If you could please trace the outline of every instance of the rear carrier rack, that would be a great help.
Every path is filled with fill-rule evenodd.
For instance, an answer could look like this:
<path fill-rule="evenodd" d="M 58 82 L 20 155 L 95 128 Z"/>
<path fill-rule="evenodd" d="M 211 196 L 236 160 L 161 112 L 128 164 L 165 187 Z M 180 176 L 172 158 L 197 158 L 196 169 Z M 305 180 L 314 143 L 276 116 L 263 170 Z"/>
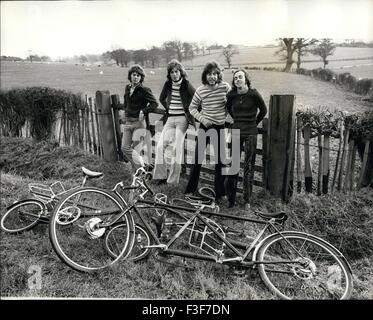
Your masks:
<path fill-rule="evenodd" d="M 60 181 L 58 181 L 50 185 L 39 184 L 37 183 L 32 183 L 28 185 L 30 193 L 34 194 L 37 198 L 39 197 L 45 199 L 52 199 L 58 195 L 59 195 L 66 192 L 66 191 L 63 185 Z"/>
<path fill-rule="evenodd" d="M 196 217 L 194 220 L 193 225 L 190 232 L 189 243 L 190 246 L 197 248 L 208 254 L 212 256 L 220 256 L 224 250 L 225 245 L 223 241 L 206 225 L 198 221 L 199 219 Z M 221 227 L 217 223 L 210 219 L 206 218 L 207 222 L 212 225 L 215 231 L 220 234 L 225 239 L 225 234 Z"/>

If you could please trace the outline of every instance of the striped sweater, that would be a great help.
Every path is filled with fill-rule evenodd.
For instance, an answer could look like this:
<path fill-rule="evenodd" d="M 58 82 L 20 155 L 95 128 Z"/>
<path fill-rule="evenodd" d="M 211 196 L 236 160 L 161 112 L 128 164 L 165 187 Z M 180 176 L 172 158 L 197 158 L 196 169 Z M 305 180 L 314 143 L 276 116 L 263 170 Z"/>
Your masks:
<path fill-rule="evenodd" d="M 212 89 L 207 85 L 203 85 L 198 87 L 194 95 L 191 103 L 189 107 L 190 114 L 197 120 L 203 123 L 206 119 L 217 125 L 221 125 L 225 123 L 226 115 L 226 95 L 231 89 L 229 84 L 225 82 L 220 82 L 216 88 Z"/>
<path fill-rule="evenodd" d="M 180 82 L 173 82 L 172 85 L 171 95 L 171 99 L 169 107 L 169 115 L 185 115 L 185 113 L 180 94 L 180 88 L 182 80 L 178 81 Z"/>

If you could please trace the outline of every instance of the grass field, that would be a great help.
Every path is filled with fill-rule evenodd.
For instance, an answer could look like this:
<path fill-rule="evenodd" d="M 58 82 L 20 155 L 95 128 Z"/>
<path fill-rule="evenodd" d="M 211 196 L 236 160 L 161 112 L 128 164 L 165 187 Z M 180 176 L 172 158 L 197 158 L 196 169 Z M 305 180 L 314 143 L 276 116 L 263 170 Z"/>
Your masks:
<path fill-rule="evenodd" d="M 47 86 L 59 89 L 64 89 L 94 97 L 96 90 L 109 90 L 111 94 L 118 94 L 123 102 L 124 87 L 128 83 L 127 76 L 128 69 L 114 66 L 100 67 L 92 67 L 91 71 L 85 71 L 85 67 L 80 65 L 51 63 L 50 64 L 1 62 L 1 89 L 7 89 L 19 87 L 38 86 Z M 372 104 L 368 102 L 361 101 L 361 96 L 344 91 L 330 83 L 315 80 L 307 76 L 277 72 L 250 70 L 250 75 L 252 82 L 252 86 L 258 89 L 268 105 L 271 94 L 295 94 L 297 106 L 301 108 L 307 106 L 314 108 L 321 106 L 331 109 L 339 109 L 351 112 L 358 112 L 364 110 Z M 164 67 L 147 71 L 145 84 L 151 88 L 158 99 L 166 76 Z M 190 81 L 196 87 L 201 84 L 200 78 L 202 70 L 199 66 L 188 71 Z M 232 78 L 230 70 L 225 70 L 224 80 L 231 83 Z"/>
<path fill-rule="evenodd" d="M 137 263 L 122 260 L 111 268 L 92 274 L 79 273 L 71 269 L 60 261 L 53 250 L 49 239 L 47 225 L 40 225 L 32 230 L 17 235 L 7 234 L 0 230 L 0 255 L 1 297 L 93 298 L 152 299 L 164 299 L 271 300 L 276 298 L 265 286 L 255 270 L 240 276 L 233 274 L 230 269 L 222 265 L 192 260 L 188 264 L 196 269 L 190 271 L 161 263 L 151 257 L 148 261 Z M 316 197 L 311 194 L 299 194 L 287 205 L 281 204 L 261 191 L 255 191 L 253 198 L 253 209 L 268 211 L 279 209 L 284 210 L 289 214 L 287 228 L 307 231 L 320 236 L 328 240 L 341 250 L 351 264 L 354 276 L 353 299 L 372 299 L 373 286 L 372 259 L 373 242 L 371 237 L 372 225 L 370 212 L 373 200 L 367 189 L 349 195 L 337 194 L 326 197 Z M 50 183 L 60 180 L 68 187 L 81 182 L 80 166 L 85 165 L 94 170 L 100 170 L 105 173 L 104 180 L 90 183 L 108 188 L 121 179 L 128 183 L 128 167 L 122 163 L 108 163 L 93 155 L 88 155 L 78 149 L 54 147 L 44 142 L 36 144 L 29 140 L 9 138 L 2 140 L 2 147 L 9 160 L 1 171 L 1 190 L 2 215 L 5 206 L 20 198 L 28 196 L 27 184 L 31 182 L 42 183 Z M 186 179 L 181 179 L 179 189 L 172 186 L 152 186 L 155 192 L 162 192 L 171 197 L 181 197 L 186 184 Z M 38 286 L 33 285 L 34 270 L 40 270 L 40 282 Z M 224 203 L 221 207 L 221 213 L 233 212 Z M 241 215 L 246 214 L 240 206 L 232 213 Z M 253 225 L 247 224 L 247 232 L 255 232 Z"/>
<path fill-rule="evenodd" d="M 328 67 L 337 73 L 348 72 L 358 78 L 373 78 L 373 48 L 359 48 L 337 47 L 334 54 L 327 59 L 330 60 Z M 239 54 L 232 57 L 233 66 L 247 66 L 272 67 L 283 68 L 284 64 L 275 53 L 279 49 L 276 47 L 249 47 L 239 46 Z M 308 54 L 302 58 L 304 59 L 301 68 L 312 69 L 323 67 L 323 64 L 320 57 Z M 188 66 L 200 66 L 204 64 L 206 60 L 206 56 L 198 56 L 191 62 L 184 62 Z M 215 59 L 224 65 L 226 64 L 220 50 L 212 50 L 209 58 Z M 293 65 L 293 69 L 297 68 L 295 62 Z M 294 59 L 296 60 L 296 56 L 294 55 Z"/>
<path fill-rule="evenodd" d="M 79 297 L 168 299 L 221 299 L 262 300 L 275 298 L 264 285 L 256 272 L 248 274 L 243 278 L 235 276 L 222 266 L 192 261 L 195 272 L 187 272 L 183 269 L 168 267 L 152 259 L 147 262 L 138 264 L 123 262 L 99 274 L 87 275 L 73 271 L 59 260 L 51 247 L 46 226 L 40 226 L 31 231 L 18 235 L 1 234 L 0 245 L 1 269 L 1 297 Z M 371 235 L 372 226 L 371 217 L 372 200 L 369 193 L 360 192 L 349 195 L 335 195 L 319 197 L 303 193 L 296 195 L 289 205 L 280 207 L 291 213 L 290 226 L 304 228 L 322 236 L 330 236 L 330 241 L 346 253 L 354 271 L 354 299 L 373 299 L 372 255 L 365 252 L 373 246 Z M 110 187 L 120 179 L 128 179 L 128 170 L 122 163 L 108 164 L 96 157 L 79 151 L 59 148 L 56 152 L 46 144 L 34 146 L 28 142 L 13 140 L 2 140 L 2 156 L 11 159 L 1 173 L 1 209 L 23 196 L 27 196 L 27 182 L 50 183 L 60 179 L 69 186 L 80 181 L 79 169 L 82 164 L 92 169 L 106 172 L 101 186 Z M 127 69 L 116 67 L 92 67 L 91 71 L 85 71 L 85 67 L 66 64 L 38 64 L 1 62 L 1 89 L 32 86 L 46 86 L 74 91 L 93 96 L 97 90 L 109 90 L 111 94 L 119 94 L 123 101 L 124 86 L 127 82 Z M 362 101 L 361 96 L 344 91 L 330 83 L 315 80 L 306 76 L 254 70 L 250 72 L 253 85 L 263 96 L 268 105 L 271 94 L 296 94 L 297 108 L 313 108 L 324 107 L 352 112 L 360 112 L 372 107 L 372 103 Z M 165 79 L 165 68 L 147 70 L 146 83 L 158 97 Z M 277 208 L 280 204 L 256 189 L 253 207 L 269 211 Z M 165 193 L 172 197 L 181 196 L 187 181 L 182 179 L 178 188 L 167 186 L 156 187 L 155 191 Z M 30 276 L 35 266 L 41 269 L 42 283 L 40 288 L 30 289 Z M 197 87 L 200 83 L 201 67 L 195 67 L 188 71 L 190 80 Z M 373 54 L 366 52 L 360 56 L 347 49 L 344 54 L 363 58 Z M 226 69 L 224 79 L 231 83 L 231 71 Z M 264 61 L 273 61 L 269 50 Z M 245 214 L 239 206 L 234 213 Z M 223 205 L 221 210 L 228 213 L 228 208 Z M 254 51 L 247 50 L 254 57 Z M 257 60 L 262 55 L 257 52 Z"/>

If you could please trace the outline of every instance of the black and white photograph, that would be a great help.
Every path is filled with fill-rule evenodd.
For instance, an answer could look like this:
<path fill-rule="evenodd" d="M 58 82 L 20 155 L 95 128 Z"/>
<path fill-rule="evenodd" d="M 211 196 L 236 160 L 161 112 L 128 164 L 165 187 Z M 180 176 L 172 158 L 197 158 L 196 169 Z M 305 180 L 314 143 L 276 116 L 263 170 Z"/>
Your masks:
<path fill-rule="evenodd" d="M 285 300 L 373 300 L 373 0 L 299 0 L 138 0 L 100 1 L 1 1 L 0 98 L 0 258 L 0 300 L 106 300 L 136 302 L 136 319 L 234 317 L 239 314 L 239 303 Z"/>

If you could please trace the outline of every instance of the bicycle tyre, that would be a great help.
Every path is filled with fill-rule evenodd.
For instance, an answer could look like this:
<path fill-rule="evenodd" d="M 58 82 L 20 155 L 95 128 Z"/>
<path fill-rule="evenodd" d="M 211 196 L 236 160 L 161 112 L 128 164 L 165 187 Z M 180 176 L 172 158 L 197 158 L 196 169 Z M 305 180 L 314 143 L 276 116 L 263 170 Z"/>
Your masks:
<path fill-rule="evenodd" d="M 127 258 L 132 248 L 134 240 L 134 224 L 133 217 L 128 213 L 124 214 L 121 218 L 126 224 L 128 228 L 117 244 L 119 254 L 113 258 L 103 247 L 104 235 L 112 227 L 102 228 L 99 227 L 99 223 L 103 221 L 107 221 L 112 217 L 117 214 L 124 211 L 124 204 L 116 194 L 94 187 L 83 187 L 66 194 L 57 204 L 54 209 L 51 217 L 49 231 L 51 243 L 58 257 L 66 264 L 72 268 L 79 271 L 89 272 L 102 269 L 110 266 L 117 262 L 120 258 Z"/>
<path fill-rule="evenodd" d="M 35 199 L 26 199 L 15 203 L 8 207 L 7 210 L 1 219 L 1 229 L 8 233 L 18 233 L 24 231 L 30 230 L 38 223 L 40 218 L 43 214 L 46 208 L 43 202 L 39 200 Z"/>
<path fill-rule="evenodd" d="M 135 224 L 135 239 L 133 247 L 129 256 L 128 260 L 135 262 L 148 258 L 152 252 L 152 248 L 142 248 L 145 246 L 151 246 L 151 240 L 149 235 L 146 229 L 142 226 Z M 114 225 L 105 235 L 105 240 L 104 244 L 106 249 L 114 258 L 118 255 L 113 249 L 112 241 L 110 240 L 117 238 L 119 232 L 119 237 L 122 233 L 121 228 L 127 229 L 127 225 L 123 222 L 119 222 Z"/>
<path fill-rule="evenodd" d="M 263 240 L 258 249 L 256 259 L 260 276 L 268 288 L 279 297 L 283 299 L 299 299 L 306 300 L 339 299 L 343 300 L 351 297 L 353 285 L 352 282 L 352 271 L 347 261 L 340 251 L 324 240 L 315 236 L 300 232 L 286 231 L 279 234 L 275 234 L 270 236 Z M 296 263 L 286 263 L 266 264 L 262 262 L 275 262 L 281 260 L 292 260 Z M 293 249 L 296 248 L 302 257 Z M 304 261 L 304 265 L 299 264 Z M 277 275 L 272 278 L 272 274 Z"/>

